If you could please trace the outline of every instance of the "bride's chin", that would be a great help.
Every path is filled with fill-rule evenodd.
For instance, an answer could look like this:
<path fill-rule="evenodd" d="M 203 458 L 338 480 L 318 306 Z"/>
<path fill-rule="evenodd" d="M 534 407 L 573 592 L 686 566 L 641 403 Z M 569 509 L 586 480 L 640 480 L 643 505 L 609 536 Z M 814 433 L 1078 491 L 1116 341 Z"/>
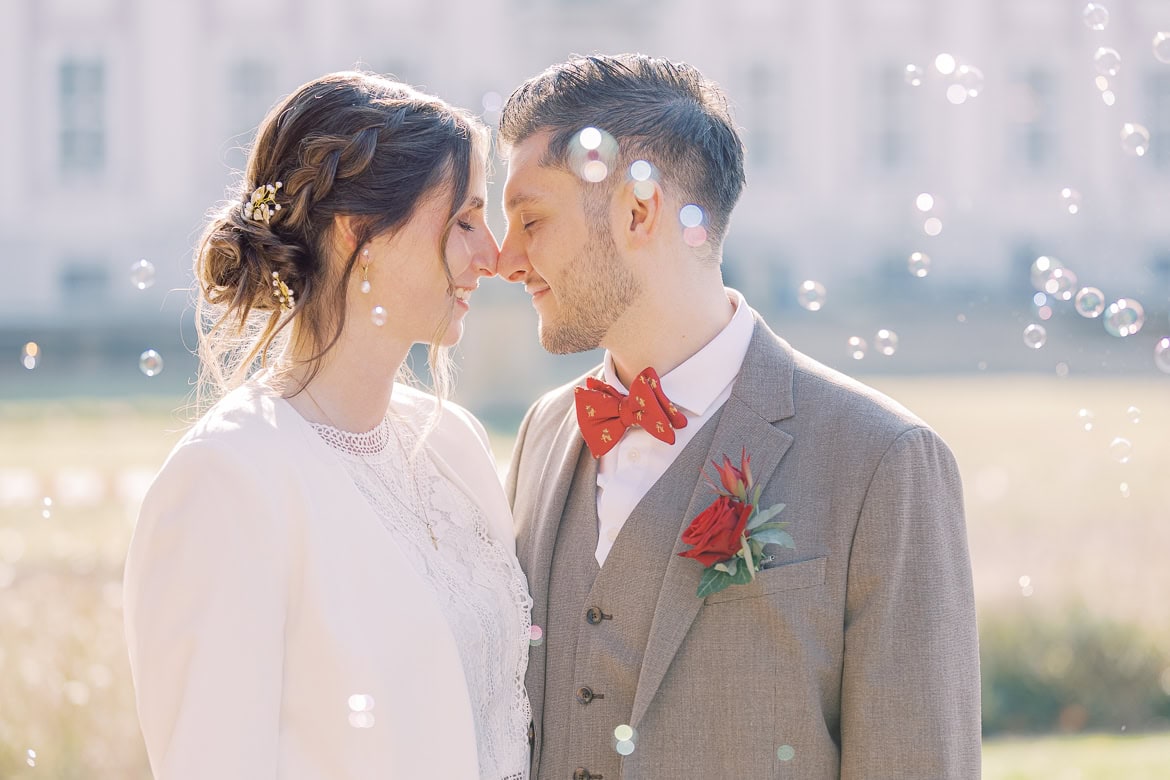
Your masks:
<path fill-rule="evenodd" d="M 464 325 L 462 321 L 457 321 L 450 324 L 440 343 L 441 347 L 453 347 L 457 345 L 463 337 L 464 331 Z"/>

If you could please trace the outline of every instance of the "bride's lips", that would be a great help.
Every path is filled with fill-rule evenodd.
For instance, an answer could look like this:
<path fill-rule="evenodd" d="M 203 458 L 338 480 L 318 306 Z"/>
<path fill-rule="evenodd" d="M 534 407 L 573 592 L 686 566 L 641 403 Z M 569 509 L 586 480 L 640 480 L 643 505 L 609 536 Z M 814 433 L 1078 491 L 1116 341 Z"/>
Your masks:
<path fill-rule="evenodd" d="M 470 307 L 469 302 L 470 297 L 476 288 L 460 287 L 456 287 L 453 294 L 456 306 L 464 311 L 468 311 Z"/>

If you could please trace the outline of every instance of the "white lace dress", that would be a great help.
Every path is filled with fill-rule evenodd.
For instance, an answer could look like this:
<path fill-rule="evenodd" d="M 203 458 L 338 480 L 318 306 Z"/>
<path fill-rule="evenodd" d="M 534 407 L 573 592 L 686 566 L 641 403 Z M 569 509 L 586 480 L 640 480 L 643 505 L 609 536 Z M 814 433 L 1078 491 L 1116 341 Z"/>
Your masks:
<path fill-rule="evenodd" d="M 489 536 L 482 513 L 472 500 L 438 471 L 423 446 L 415 456 L 417 439 L 406 424 L 388 417 L 372 431 L 357 434 L 314 423 L 316 432 L 336 451 L 359 490 L 435 594 L 455 638 L 465 672 L 476 728 L 481 780 L 527 780 L 530 750 L 527 735 L 531 712 L 524 684 L 530 638 L 531 600 L 524 575 L 511 552 Z"/>

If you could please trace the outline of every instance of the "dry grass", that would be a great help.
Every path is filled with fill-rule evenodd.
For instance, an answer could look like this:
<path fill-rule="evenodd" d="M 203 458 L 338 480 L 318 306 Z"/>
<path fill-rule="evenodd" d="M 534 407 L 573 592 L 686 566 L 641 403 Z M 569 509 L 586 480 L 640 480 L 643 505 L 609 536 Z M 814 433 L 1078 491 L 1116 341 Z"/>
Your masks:
<path fill-rule="evenodd" d="M 153 402 L 0 404 L 0 778 L 135 779 L 149 777 L 136 722 L 120 621 L 121 564 L 141 489 L 178 436 L 182 423 L 169 412 L 176 402 Z M 1162 565 L 1170 541 L 1170 380 L 1069 380 L 981 376 L 972 377 L 875 379 L 874 384 L 913 409 L 943 434 L 956 453 L 965 478 L 969 529 L 978 600 L 983 611 L 1018 606 L 1054 611 L 1077 600 L 1098 614 L 1140 624 L 1170 645 L 1170 627 L 1164 597 L 1170 590 L 1170 568 Z M 988 742 L 986 778 L 1166 777 L 1154 767 L 1170 766 L 1168 738 L 1086 738 Z M 1134 446 L 1129 464 L 1112 460 L 1108 447 L 1114 437 L 1128 438 Z M 1081 407 L 1095 412 L 1094 431 L 1081 430 L 1076 416 Z M 506 459 L 511 447 L 510 431 L 494 437 L 498 455 Z M 1130 405 L 1141 408 L 1141 421 L 1134 425 L 1125 414 Z M 53 497 L 49 518 L 42 517 L 44 496 Z M 1019 578 L 1030 577 L 1031 595 L 1025 597 Z M 36 768 L 28 766 L 29 749 L 36 751 Z M 1122 497 L 1120 483 L 1128 483 L 1129 498 Z"/>

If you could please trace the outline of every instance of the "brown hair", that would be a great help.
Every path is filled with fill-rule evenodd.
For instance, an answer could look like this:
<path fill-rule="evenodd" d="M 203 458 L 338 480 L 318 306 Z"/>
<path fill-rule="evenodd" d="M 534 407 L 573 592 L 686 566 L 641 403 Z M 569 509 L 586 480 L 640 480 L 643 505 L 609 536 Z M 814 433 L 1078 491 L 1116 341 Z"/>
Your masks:
<path fill-rule="evenodd" d="M 293 320 L 311 353 L 309 379 L 319 371 L 322 358 L 342 334 L 349 276 L 354 271 L 361 246 L 375 236 L 403 227 L 420 203 L 449 185 L 452 191 L 450 213 L 441 241 L 443 253 L 457 214 L 468 194 L 474 152 L 486 146 L 486 128 L 470 114 L 402 84 L 368 73 L 338 72 L 311 81 L 277 104 L 261 122 L 243 180 L 225 205 L 212 216 L 195 252 L 194 269 L 201 296 L 198 306 L 200 329 L 200 393 L 217 396 L 241 384 L 257 365 L 263 366 Z M 352 216 L 357 242 L 340 275 L 330 269 L 331 229 L 337 215 Z M 278 182 L 283 186 L 274 193 L 280 208 L 268 222 L 251 218 L 244 211 L 254 189 Z M 436 395 L 444 396 L 449 380 L 446 351 L 437 344 L 447 326 L 445 321 L 432 341 L 429 354 Z M 274 271 L 295 294 L 295 307 L 284 316 L 272 285 Z"/>
<path fill-rule="evenodd" d="M 721 89 L 692 66 L 637 54 L 575 56 L 542 72 L 517 88 L 506 101 L 500 119 L 499 134 L 502 145 L 514 145 L 541 131 L 552 131 L 545 162 L 566 167 L 570 141 L 583 128 L 592 126 L 606 131 L 618 141 L 620 159 L 627 167 L 634 159 L 644 159 L 654 165 L 663 179 L 674 184 L 684 198 L 702 207 L 708 213 L 708 233 L 716 244 L 722 240 L 732 211 L 745 184 L 743 147 L 731 117 L 728 101 Z"/>

